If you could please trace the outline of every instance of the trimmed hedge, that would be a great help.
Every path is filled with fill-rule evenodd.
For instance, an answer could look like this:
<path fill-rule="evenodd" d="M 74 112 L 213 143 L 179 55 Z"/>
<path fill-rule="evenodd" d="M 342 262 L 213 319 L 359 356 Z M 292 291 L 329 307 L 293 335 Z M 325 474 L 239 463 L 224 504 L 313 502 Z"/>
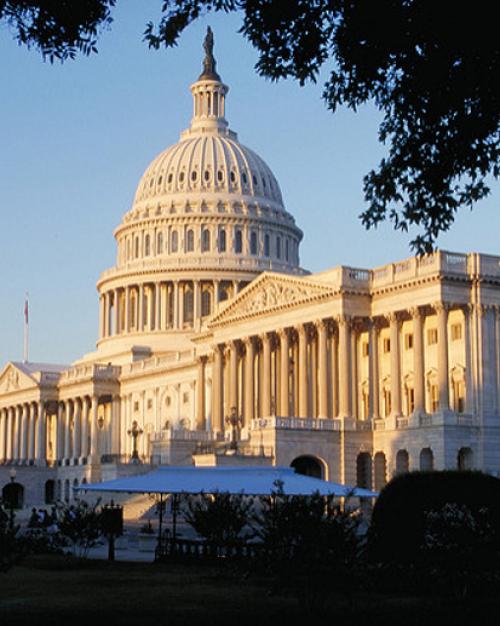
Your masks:
<path fill-rule="evenodd" d="M 407 565 L 418 563 L 420 552 L 424 539 L 426 513 L 432 510 L 440 510 L 447 504 L 465 505 L 473 512 L 486 508 L 489 512 L 489 518 L 495 531 L 494 546 L 500 549 L 500 479 L 475 471 L 435 471 L 431 472 L 412 472 L 399 475 L 389 482 L 381 492 L 374 507 L 369 535 L 369 550 L 371 558 L 380 563 Z"/>

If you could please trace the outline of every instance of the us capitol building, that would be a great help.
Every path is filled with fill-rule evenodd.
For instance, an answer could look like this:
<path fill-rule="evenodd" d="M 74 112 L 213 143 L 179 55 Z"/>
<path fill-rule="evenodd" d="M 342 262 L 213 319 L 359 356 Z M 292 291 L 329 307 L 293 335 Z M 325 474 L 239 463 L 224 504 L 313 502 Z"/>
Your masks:
<path fill-rule="evenodd" d="M 500 474 L 500 257 L 440 251 L 369 270 L 340 266 L 313 275 L 299 267 L 301 231 L 284 206 L 278 182 L 262 158 L 240 143 L 224 117 L 228 88 L 217 74 L 209 31 L 202 74 L 191 87 L 195 108 L 190 128 L 181 133 L 180 141 L 155 157 L 139 182 L 133 204 L 114 233 L 117 244 L 116 266 L 103 272 L 97 283 L 99 298 L 99 336 L 95 351 L 70 365 L 10 361 L 0 372 L 0 488 L 8 483 L 13 468 L 25 506 L 72 497 L 72 486 L 146 471 L 154 465 L 293 465 L 298 471 L 338 482 L 380 489 L 394 473 L 417 469 L 474 468 Z"/>

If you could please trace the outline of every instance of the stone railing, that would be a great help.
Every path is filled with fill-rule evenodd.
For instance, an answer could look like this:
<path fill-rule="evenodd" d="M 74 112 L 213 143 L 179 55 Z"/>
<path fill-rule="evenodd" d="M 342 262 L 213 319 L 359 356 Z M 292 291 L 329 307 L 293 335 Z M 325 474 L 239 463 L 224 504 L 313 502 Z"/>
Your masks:
<path fill-rule="evenodd" d="M 207 431 L 180 429 L 177 430 L 173 429 L 166 429 L 152 434 L 152 442 L 175 441 L 213 442 L 218 440 L 218 437 L 216 433 Z"/>
<path fill-rule="evenodd" d="M 185 350 L 183 351 L 177 351 L 158 357 L 147 358 L 139 360 L 123 366 L 122 371 L 123 374 L 129 374 L 143 371 L 152 370 L 165 365 L 170 365 L 187 361 L 192 361 L 193 357 L 193 350 Z"/>
<path fill-rule="evenodd" d="M 340 424 L 337 420 L 313 418 L 285 417 L 270 417 L 253 419 L 251 423 L 251 430 L 256 430 L 269 428 L 287 430 L 312 430 L 331 431 L 340 430 Z"/>
<path fill-rule="evenodd" d="M 86 365 L 78 365 L 64 371 L 60 376 L 60 383 L 68 383 L 74 380 L 84 379 L 115 380 L 120 374 L 121 370 L 120 366 L 114 366 L 106 364 L 90 364 Z"/>

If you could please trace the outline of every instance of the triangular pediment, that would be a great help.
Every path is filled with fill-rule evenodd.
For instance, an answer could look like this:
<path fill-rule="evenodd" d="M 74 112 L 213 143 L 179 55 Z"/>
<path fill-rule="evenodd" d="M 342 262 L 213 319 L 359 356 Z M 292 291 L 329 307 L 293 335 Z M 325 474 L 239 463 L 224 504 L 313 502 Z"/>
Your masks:
<path fill-rule="evenodd" d="M 337 291 L 334 287 L 316 282 L 305 277 L 290 276 L 276 273 L 267 272 L 262 274 L 249 285 L 233 300 L 226 305 L 224 309 L 214 316 L 208 325 L 211 328 L 235 321 L 258 316 L 326 299 L 335 295 Z"/>
<path fill-rule="evenodd" d="M 0 394 L 16 392 L 23 389 L 32 388 L 37 386 L 36 380 L 16 366 L 14 363 L 7 363 L 0 373 Z"/>

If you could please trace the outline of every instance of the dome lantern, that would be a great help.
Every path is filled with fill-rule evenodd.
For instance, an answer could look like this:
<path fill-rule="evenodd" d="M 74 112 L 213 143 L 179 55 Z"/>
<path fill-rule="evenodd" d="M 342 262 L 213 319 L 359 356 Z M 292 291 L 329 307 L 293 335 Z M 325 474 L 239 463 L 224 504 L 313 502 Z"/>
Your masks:
<path fill-rule="evenodd" d="M 228 86 L 222 83 L 220 76 L 216 71 L 216 61 L 213 55 L 214 40 L 212 30 L 208 27 L 203 46 L 205 51 L 205 57 L 203 61 L 203 70 L 198 80 L 191 87 L 193 98 L 193 116 L 190 128 L 182 134 L 188 135 L 211 132 L 235 136 L 228 128 L 228 124 L 225 118 L 225 97 L 229 90 Z"/>

